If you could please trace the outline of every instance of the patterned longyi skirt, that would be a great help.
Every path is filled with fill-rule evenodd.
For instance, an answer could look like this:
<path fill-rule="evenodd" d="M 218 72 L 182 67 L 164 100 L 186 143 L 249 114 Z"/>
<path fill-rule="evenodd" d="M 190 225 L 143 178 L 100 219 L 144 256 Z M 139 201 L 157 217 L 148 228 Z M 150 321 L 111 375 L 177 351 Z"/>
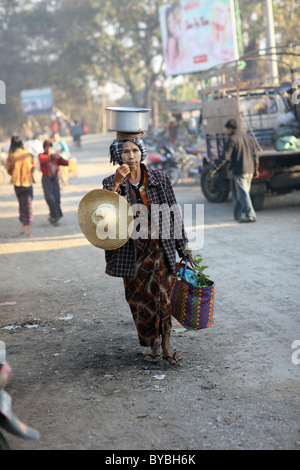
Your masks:
<path fill-rule="evenodd" d="M 21 223 L 27 226 L 32 225 L 33 221 L 33 212 L 32 208 L 33 192 L 33 187 L 14 186 L 16 196 L 17 196 L 19 204 L 19 219 Z"/>
<path fill-rule="evenodd" d="M 154 342 L 160 335 L 170 336 L 171 332 L 171 308 L 170 303 L 171 281 L 171 276 L 166 265 L 163 249 L 160 244 L 159 240 L 149 238 L 145 240 L 138 238 L 138 254 L 134 277 L 132 278 L 124 278 L 125 296 L 130 307 L 135 325 L 137 330 L 139 341 L 141 346 L 149 347 L 153 346 Z"/>

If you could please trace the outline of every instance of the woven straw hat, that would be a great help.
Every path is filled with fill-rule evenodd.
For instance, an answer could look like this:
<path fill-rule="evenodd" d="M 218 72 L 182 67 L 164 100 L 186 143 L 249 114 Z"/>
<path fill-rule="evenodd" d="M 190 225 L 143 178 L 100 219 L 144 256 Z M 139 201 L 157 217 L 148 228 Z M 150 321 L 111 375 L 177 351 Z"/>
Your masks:
<path fill-rule="evenodd" d="M 81 230 L 88 241 L 95 246 L 107 250 L 116 250 L 125 244 L 132 234 L 134 226 L 133 222 L 134 220 L 132 210 L 126 199 L 111 191 L 103 189 L 95 189 L 86 194 L 80 201 L 78 209 L 78 220 Z"/>

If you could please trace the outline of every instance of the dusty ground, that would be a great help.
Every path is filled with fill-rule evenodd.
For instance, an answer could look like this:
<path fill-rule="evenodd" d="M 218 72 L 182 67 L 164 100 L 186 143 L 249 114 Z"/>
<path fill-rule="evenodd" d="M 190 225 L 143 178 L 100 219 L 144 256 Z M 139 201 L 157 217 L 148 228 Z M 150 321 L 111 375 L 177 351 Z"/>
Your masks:
<path fill-rule="evenodd" d="M 40 442 L 25 441 L 5 434 L 13 449 L 65 449 L 142 450 L 257 449 L 300 449 L 299 396 L 300 365 L 297 360 L 300 356 L 292 346 L 294 341 L 300 340 L 299 311 L 300 256 L 299 251 L 300 193 L 268 198 L 256 224 L 243 225 L 233 222 L 231 202 L 211 205 L 205 201 L 198 186 L 187 188 L 180 185 L 175 189 L 179 202 L 205 204 L 205 239 L 201 252 L 211 278 L 216 282 L 215 324 L 212 328 L 198 332 L 188 332 L 174 324 L 173 346 L 184 355 L 184 360 L 174 368 L 163 361 L 156 365 L 147 365 L 143 360 L 144 349 L 139 346 L 130 311 L 124 299 L 122 280 L 107 277 L 104 273 L 104 253 L 86 242 L 78 227 L 76 210 L 81 197 L 90 190 L 99 186 L 104 176 L 112 172 L 108 162 L 108 145 L 113 137 L 87 136 L 82 151 L 73 152 L 79 162 L 79 177 L 71 180 L 62 193 L 63 220 L 59 227 L 54 228 L 47 223 L 48 210 L 42 194 L 39 174 L 35 187 L 33 236 L 30 240 L 18 236 L 17 202 L 12 187 L 7 183 L 0 188 L 0 252 L 1 272 L 0 303 L 11 302 L 16 304 L 0 307 L 0 339 L 6 343 L 7 357 L 13 368 L 13 376 L 7 390 L 12 396 L 14 411 L 20 418 L 40 431 Z"/>

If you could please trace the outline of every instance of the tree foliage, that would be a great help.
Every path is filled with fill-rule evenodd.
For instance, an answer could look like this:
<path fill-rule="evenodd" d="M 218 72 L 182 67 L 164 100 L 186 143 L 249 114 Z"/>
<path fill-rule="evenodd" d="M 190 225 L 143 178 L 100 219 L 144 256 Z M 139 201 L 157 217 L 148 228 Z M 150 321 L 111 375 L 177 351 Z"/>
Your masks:
<path fill-rule="evenodd" d="M 96 19 L 101 30 L 98 43 L 100 53 L 95 58 L 95 69 L 97 77 L 103 80 L 108 80 L 112 78 L 119 84 L 125 87 L 131 96 L 134 106 L 149 106 L 155 89 L 155 82 L 159 78 L 163 61 L 157 8 L 153 9 L 153 0 L 94 0 L 94 6 L 98 11 Z M 157 6 L 162 2 L 157 1 Z"/>
<path fill-rule="evenodd" d="M 125 88 L 135 106 L 151 106 L 152 100 L 158 96 L 160 85 L 165 79 L 158 11 L 160 5 L 173 2 L 171 0 L 2 0 L 0 4 L 0 62 L 1 66 L 0 79 L 5 82 L 7 91 L 7 104 L 0 106 L 0 125 L 7 133 L 19 128 L 23 119 L 20 96 L 20 90 L 49 86 L 53 89 L 54 99 L 65 112 L 76 115 L 86 109 L 90 110 L 89 103 L 90 83 L 100 87 L 111 80 Z M 266 20 L 265 1 L 240 0 L 243 36 L 246 52 L 257 49 L 263 44 L 266 37 Z M 289 43 L 300 44 L 300 4 L 295 0 L 273 0 L 277 44 L 281 46 Z M 249 62 L 246 71 L 247 77 L 268 74 L 268 67 Z M 296 59 L 291 56 L 287 59 L 293 66 Z M 282 74 L 287 70 L 283 67 L 279 69 Z"/>
<path fill-rule="evenodd" d="M 275 34 L 278 51 L 282 53 L 283 49 L 295 53 L 300 53 L 300 26 L 299 22 L 300 10 L 300 4 L 295 0 L 290 0 L 286 1 L 280 0 L 272 0 L 273 7 Z M 248 0 L 239 0 L 241 14 L 243 38 L 245 53 L 263 48 L 267 48 L 267 25 L 266 4 L 265 0 L 258 1 Z M 269 74 L 268 63 L 268 56 L 260 61 L 248 61 L 244 76 L 246 78 L 264 78 Z M 299 66 L 300 58 L 292 55 L 279 56 L 279 73 L 282 80 L 291 80 L 290 68 Z"/>

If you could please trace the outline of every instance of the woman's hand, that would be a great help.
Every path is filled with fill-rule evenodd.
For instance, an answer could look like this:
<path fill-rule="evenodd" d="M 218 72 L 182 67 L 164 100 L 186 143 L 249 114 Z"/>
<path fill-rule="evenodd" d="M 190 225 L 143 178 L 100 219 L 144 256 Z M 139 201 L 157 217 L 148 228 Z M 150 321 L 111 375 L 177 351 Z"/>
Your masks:
<path fill-rule="evenodd" d="M 193 258 L 192 250 L 188 249 L 179 248 L 178 251 L 179 256 L 184 260 L 187 260 L 188 262 L 192 262 Z"/>
<path fill-rule="evenodd" d="M 117 168 L 114 178 L 114 191 L 116 191 L 123 180 L 127 177 L 130 172 L 130 169 L 128 165 L 126 164 L 122 164 L 121 166 Z"/>

